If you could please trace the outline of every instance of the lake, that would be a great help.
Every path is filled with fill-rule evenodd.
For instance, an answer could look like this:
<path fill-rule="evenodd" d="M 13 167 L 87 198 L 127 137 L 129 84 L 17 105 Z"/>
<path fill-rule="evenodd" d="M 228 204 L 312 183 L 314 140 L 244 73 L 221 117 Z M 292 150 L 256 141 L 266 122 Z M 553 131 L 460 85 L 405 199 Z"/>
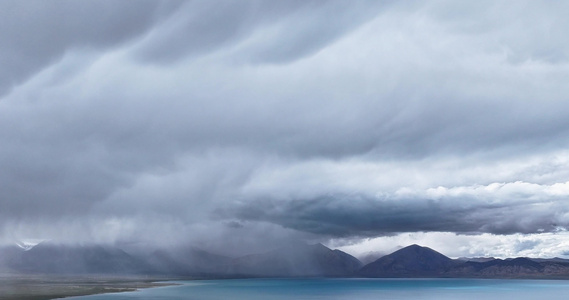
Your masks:
<path fill-rule="evenodd" d="M 468 299 L 485 300 L 498 299 L 502 300 L 509 299 L 521 300 L 526 299 L 567 299 L 569 295 L 569 281 L 561 280 L 496 280 L 474 279 L 235 279 L 226 280 L 181 281 L 179 286 L 174 286 L 146 289 L 134 292 L 75 297 L 68 299 L 81 300 L 131 300 L 135 299 L 154 300 L 219 300 L 223 299 L 274 300 L 294 299 L 299 300 L 308 300 L 325 299 L 329 300 L 404 299 L 435 299 L 439 300 L 450 299 Z"/>

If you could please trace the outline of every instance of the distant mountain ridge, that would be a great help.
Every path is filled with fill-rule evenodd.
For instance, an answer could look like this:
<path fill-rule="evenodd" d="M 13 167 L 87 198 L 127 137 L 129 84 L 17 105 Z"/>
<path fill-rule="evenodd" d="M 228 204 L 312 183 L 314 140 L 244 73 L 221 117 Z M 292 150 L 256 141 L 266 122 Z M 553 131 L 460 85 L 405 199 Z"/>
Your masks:
<path fill-rule="evenodd" d="M 321 244 L 312 245 L 302 244 L 288 246 L 264 253 L 248 255 L 236 258 L 213 254 L 193 247 L 155 250 L 148 254 L 132 255 L 116 247 L 93 245 L 68 245 L 45 242 L 28 249 L 16 245 L 0 248 L 0 270 L 25 273 L 60 274 L 146 274 L 167 276 L 218 277 L 311 277 L 317 276 L 328 277 L 349 276 L 361 267 L 362 263 L 354 257 L 339 250 L 332 250 Z"/>
<path fill-rule="evenodd" d="M 458 278 L 569 278 L 569 260 L 560 258 L 544 259 L 520 258 L 505 259 L 485 258 L 469 258 L 452 259 L 430 248 L 414 245 L 403 248 L 365 265 L 353 256 L 339 250 L 333 250 L 321 244 L 296 244 L 266 252 L 233 258 L 215 254 L 192 247 L 156 250 L 145 254 L 132 255 L 117 247 L 94 245 L 66 245 L 49 242 L 44 242 L 30 248 L 15 245 L 0 248 L 0 272 L 62 274 L 152 275 L 180 277 L 217 278 L 268 277 L 318 277 L 423 278 L 427 277 Z"/>
<path fill-rule="evenodd" d="M 365 266 L 357 272 L 355 276 L 368 277 L 414 277 L 473 278 L 569 278 L 569 262 L 559 258 L 551 259 L 538 259 L 522 258 L 506 259 L 506 260 L 490 258 L 468 260 L 460 259 L 453 260 L 429 248 L 416 245 L 411 245 L 383 257 Z"/>

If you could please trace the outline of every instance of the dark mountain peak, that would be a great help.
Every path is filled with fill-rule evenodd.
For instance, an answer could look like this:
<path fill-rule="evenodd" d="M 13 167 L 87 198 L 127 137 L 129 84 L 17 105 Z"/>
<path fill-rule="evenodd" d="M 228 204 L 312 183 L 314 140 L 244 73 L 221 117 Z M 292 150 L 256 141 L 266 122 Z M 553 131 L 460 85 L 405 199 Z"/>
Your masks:
<path fill-rule="evenodd" d="M 428 247 L 417 245 L 419 244 L 413 244 L 403 248 L 397 251 L 407 250 L 405 251 L 432 251 L 436 252 L 436 251 Z"/>
<path fill-rule="evenodd" d="M 433 276 L 438 275 L 444 272 L 454 264 L 453 260 L 442 254 L 432 249 L 414 244 L 396 251 L 388 255 L 384 256 L 365 266 L 360 270 L 359 274 L 363 276 L 382 277 L 414 277 Z"/>
<path fill-rule="evenodd" d="M 514 258 L 510 261 L 523 262 L 532 262 L 531 259 L 530 259 L 526 257 L 518 257 Z"/>
<path fill-rule="evenodd" d="M 447 261 L 451 261 L 451 259 L 444 255 L 430 248 L 421 246 L 416 244 L 408 246 L 394 252 L 388 256 L 394 258 L 403 259 L 401 258 L 408 259 L 433 260 Z"/>

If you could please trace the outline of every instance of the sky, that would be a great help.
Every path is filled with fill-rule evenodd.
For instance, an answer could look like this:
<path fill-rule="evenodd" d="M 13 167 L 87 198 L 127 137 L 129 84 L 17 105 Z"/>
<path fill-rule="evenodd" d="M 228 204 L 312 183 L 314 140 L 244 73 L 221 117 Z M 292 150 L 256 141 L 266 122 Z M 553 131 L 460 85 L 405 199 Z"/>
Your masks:
<path fill-rule="evenodd" d="M 269 250 L 296 241 L 318 242 L 360 256 L 371 252 L 383 254 L 413 243 L 432 247 L 448 256 L 531 256 L 538 257 L 569 256 L 569 39 L 569 2 L 533 1 L 229 1 L 129 1 L 7 0 L 0 4 L 0 241 L 48 240 L 136 245 L 191 245 L 219 253 L 235 255 Z"/>

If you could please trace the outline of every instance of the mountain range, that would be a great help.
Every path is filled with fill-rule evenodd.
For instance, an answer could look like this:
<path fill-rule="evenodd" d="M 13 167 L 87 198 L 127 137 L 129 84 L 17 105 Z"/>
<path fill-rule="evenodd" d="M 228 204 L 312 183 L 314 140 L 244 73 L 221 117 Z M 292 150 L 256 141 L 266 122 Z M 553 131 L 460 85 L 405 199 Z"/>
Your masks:
<path fill-rule="evenodd" d="M 355 275 L 361 277 L 376 277 L 381 278 L 404 277 L 420 277 L 467 278 L 569 278 L 569 260 L 557 258 L 549 259 L 534 259 L 521 257 L 502 260 L 493 258 L 452 259 L 432 249 L 416 245 L 412 245 L 394 252 L 362 267 Z"/>
<path fill-rule="evenodd" d="M 358 277 L 381 278 L 431 278 L 435 277 L 452 278 L 569 278 L 569 260 L 559 258 L 545 259 L 517 258 L 508 259 L 482 258 L 466 258 L 452 259 L 432 249 L 416 245 L 409 246 L 379 258 L 365 265 L 353 256 L 339 250 L 333 250 L 321 244 L 311 245 L 300 243 L 266 252 L 238 257 L 229 257 L 215 254 L 191 247 L 157 250 L 141 254 L 130 254 L 117 247 L 94 245 L 66 245 L 49 242 L 44 242 L 32 247 L 5 246 L 0 248 L 0 272 L 22 274 L 88 274 L 111 275 L 140 275 L 178 277 L 221 278 L 252 277 Z"/>

